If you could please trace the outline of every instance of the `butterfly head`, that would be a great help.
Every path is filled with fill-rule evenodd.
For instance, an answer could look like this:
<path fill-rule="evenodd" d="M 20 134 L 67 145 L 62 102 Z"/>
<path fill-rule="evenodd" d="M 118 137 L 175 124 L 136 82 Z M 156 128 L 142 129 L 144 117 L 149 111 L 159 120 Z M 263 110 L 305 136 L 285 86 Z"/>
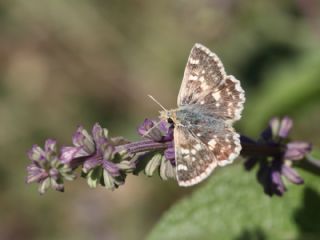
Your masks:
<path fill-rule="evenodd" d="M 162 111 L 160 111 L 160 117 L 158 117 L 162 120 L 164 120 L 171 124 L 176 122 L 176 111 L 174 110 L 168 110 L 161 105 L 153 96 L 149 95 L 148 96 L 164 110 Z"/>
<path fill-rule="evenodd" d="M 176 112 L 171 110 L 168 111 L 168 110 L 164 111 L 160 111 L 160 118 L 161 120 L 165 120 L 169 123 L 175 123 L 176 121 Z"/>

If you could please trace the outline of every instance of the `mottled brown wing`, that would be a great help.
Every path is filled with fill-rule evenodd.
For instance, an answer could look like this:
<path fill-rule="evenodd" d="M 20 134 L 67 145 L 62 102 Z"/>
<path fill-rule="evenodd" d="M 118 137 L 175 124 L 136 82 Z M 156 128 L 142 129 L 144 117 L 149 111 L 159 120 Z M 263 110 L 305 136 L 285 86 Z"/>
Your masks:
<path fill-rule="evenodd" d="M 178 184 L 181 186 L 190 186 L 198 183 L 207 178 L 217 165 L 217 161 L 213 151 L 208 148 L 208 146 L 201 141 L 195 136 L 186 127 L 180 126 L 176 126 L 174 130 L 175 147 L 176 167 L 176 172 Z"/>
<path fill-rule="evenodd" d="M 223 65 L 217 55 L 213 53 L 207 48 L 202 45 L 197 43 L 193 47 L 190 53 L 185 70 L 177 101 L 178 106 L 194 104 L 200 103 L 199 97 L 205 95 L 204 92 L 209 93 L 213 91 L 213 90 L 217 91 L 222 83 L 226 75 Z"/>
<path fill-rule="evenodd" d="M 240 137 L 238 133 L 236 133 L 232 127 L 226 124 L 223 130 L 217 131 L 213 128 L 206 126 L 198 127 L 200 126 L 194 126 L 190 127 L 190 131 L 212 152 L 216 159 L 219 166 L 224 166 L 233 162 L 235 158 L 239 156 L 241 150 Z"/>
<path fill-rule="evenodd" d="M 227 76 L 222 63 L 216 54 L 212 53 L 209 49 L 199 44 L 195 44 L 191 51 L 186 67 L 182 83 L 178 97 L 178 106 L 191 105 L 199 105 L 208 109 L 207 114 L 211 114 L 220 118 L 234 121 L 240 119 L 243 108 L 243 104 L 245 100 L 244 92 L 240 85 L 240 81 L 231 75 Z"/>

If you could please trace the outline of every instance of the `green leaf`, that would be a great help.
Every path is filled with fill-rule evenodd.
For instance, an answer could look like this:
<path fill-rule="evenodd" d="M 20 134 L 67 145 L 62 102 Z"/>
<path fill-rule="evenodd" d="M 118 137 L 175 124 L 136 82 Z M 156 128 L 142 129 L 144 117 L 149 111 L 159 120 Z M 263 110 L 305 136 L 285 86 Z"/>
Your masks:
<path fill-rule="evenodd" d="M 191 195 L 174 205 L 162 218 L 149 235 L 148 240 L 165 240 L 212 239 L 305 239 L 318 239 L 320 232 L 319 226 L 320 218 L 320 180 L 315 176 L 309 173 L 299 169 L 299 171 L 305 180 L 306 185 L 288 185 L 288 190 L 283 197 L 269 197 L 264 194 L 262 189 L 256 180 L 255 172 L 245 172 L 240 165 L 235 165 L 220 169 L 205 183 Z"/>
<path fill-rule="evenodd" d="M 314 174 L 320 176 L 320 164 L 319 151 L 317 150 L 313 150 L 310 154 L 309 153 L 303 161 L 298 161 L 295 165 L 299 168 L 305 169 L 304 170 Z"/>
<path fill-rule="evenodd" d="M 320 149 L 318 148 L 314 149 L 316 148 L 314 148 L 311 153 L 311 156 L 315 159 L 320 159 Z"/>
<path fill-rule="evenodd" d="M 320 95 L 320 86 L 319 82 L 320 74 L 320 49 L 316 49 L 300 57 L 297 61 L 293 61 L 285 65 L 282 65 L 266 74 L 264 83 L 259 88 L 255 88 L 251 95 L 247 95 L 247 101 L 245 105 L 244 116 L 246 120 L 241 122 L 249 134 L 260 132 L 270 118 L 270 116 L 287 114 L 291 111 L 296 111 L 299 109 L 303 109 L 308 101 L 314 101 L 315 97 Z"/>

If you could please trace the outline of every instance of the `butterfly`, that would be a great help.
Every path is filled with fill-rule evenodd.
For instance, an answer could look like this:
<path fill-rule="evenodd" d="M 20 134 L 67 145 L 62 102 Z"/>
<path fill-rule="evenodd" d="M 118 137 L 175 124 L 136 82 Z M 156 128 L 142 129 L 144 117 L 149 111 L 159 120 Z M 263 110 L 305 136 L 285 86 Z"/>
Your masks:
<path fill-rule="evenodd" d="M 214 169 L 218 166 L 224 166 L 231 163 L 240 154 L 241 148 L 239 134 L 235 132 L 232 126 L 233 122 L 241 118 L 241 114 L 245 100 L 245 95 L 239 81 L 233 75 L 226 75 L 223 65 L 217 55 L 204 46 L 198 43 L 193 46 L 188 59 L 177 101 L 178 108 L 173 110 L 160 111 L 160 118 L 168 121 L 174 124 L 174 139 L 176 166 L 176 175 L 179 186 L 189 186 L 197 184 L 209 176 Z"/>

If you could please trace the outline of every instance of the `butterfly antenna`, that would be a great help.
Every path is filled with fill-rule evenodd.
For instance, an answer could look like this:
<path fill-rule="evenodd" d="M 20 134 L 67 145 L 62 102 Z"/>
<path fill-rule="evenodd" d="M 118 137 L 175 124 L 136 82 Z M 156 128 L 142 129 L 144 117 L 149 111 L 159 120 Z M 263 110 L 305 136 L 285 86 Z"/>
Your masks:
<path fill-rule="evenodd" d="M 165 111 L 168 112 L 168 110 L 161 105 L 159 101 L 156 100 L 153 96 L 149 95 L 147 96 L 149 97 L 156 103 Z"/>
<path fill-rule="evenodd" d="M 168 110 L 164 107 L 163 107 L 161 103 L 154 98 L 153 96 L 149 95 L 147 96 L 150 98 L 156 103 L 166 112 L 168 112 Z M 154 128 L 158 127 L 161 121 L 159 121 L 155 123 L 154 126 L 149 129 L 143 136 L 144 137 L 150 133 Z"/>
<path fill-rule="evenodd" d="M 147 132 L 142 135 L 142 137 L 146 137 L 145 136 L 149 135 L 149 134 L 154 128 L 158 127 L 161 121 L 156 122 L 150 129 L 149 128 Z"/>

